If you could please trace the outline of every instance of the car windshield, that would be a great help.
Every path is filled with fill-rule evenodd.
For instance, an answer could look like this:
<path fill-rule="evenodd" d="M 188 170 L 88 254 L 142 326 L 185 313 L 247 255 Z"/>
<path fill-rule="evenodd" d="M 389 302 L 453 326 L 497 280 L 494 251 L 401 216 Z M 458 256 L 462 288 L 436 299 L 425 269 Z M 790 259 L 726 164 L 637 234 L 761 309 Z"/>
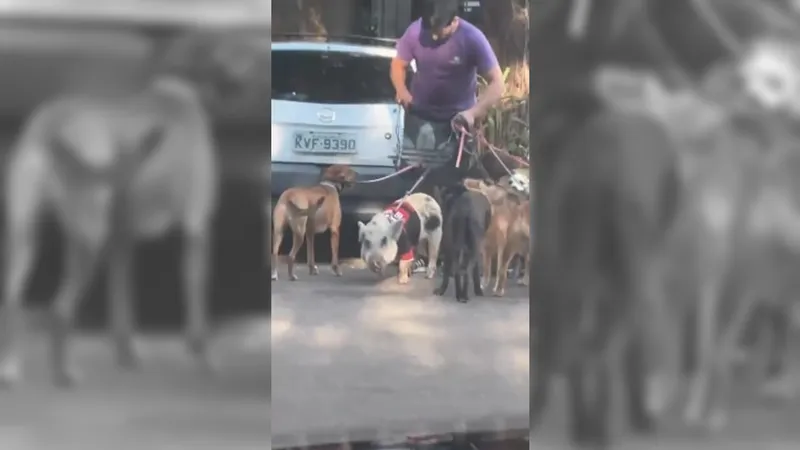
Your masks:
<path fill-rule="evenodd" d="M 390 67 L 390 58 L 383 56 L 367 55 L 356 53 L 337 52 L 280 50 L 272 52 L 272 99 L 329 104 L 392 103 L 395 96 L 389 75 Z"/>

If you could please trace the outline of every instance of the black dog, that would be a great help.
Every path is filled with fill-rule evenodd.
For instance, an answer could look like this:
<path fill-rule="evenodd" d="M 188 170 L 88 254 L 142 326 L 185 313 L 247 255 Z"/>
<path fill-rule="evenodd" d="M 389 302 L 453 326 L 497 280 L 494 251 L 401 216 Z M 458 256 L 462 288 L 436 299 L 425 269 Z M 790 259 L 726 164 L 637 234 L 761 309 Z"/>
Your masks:
<path fill-rule="evenodd" d="M 482 296 L 483 292 L 480 284 L 483 240 L 491 219 L 491 206 L 487 197 L 480 193 L 468 190 L 462 186 L 451 186 L 437 191 L 436 197 L 442 207 L 444 217 L 442 249 L 444 257 L 443 277 L 441 285 L 434 291 L 434 295 L 443 296 L 447 291 L 450 277 L 455 277 L 456 297 L 457 301 L 465 303 L 469 300 L 468 287 L 470 274 L 475 296 Z"/>

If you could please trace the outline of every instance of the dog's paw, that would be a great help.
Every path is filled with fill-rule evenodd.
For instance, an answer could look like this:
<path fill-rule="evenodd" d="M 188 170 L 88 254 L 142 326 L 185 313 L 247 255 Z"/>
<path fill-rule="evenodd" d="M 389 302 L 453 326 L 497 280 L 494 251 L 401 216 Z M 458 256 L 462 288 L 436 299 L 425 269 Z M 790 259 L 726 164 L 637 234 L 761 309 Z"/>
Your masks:
<path fill-rule="evenodd" d="M 300 278 L 295 274 L 293 273 L 289 275 L 289 280 L 292 281 L 296 281 Z"/>
<path fill-rule="evenodd" d="M 493 295 L 496 297 L 502 297 L 506 294 L 505 293 L 504 289 L 500 288 L 502 289 L 497 289 L 493 291 Z"/>
<path fill-rule="evenodd" d="M 434 288 L 433 294 L 437 296 L 443 296 L 446 292 L 446 290 L 441 288 L 436 288 L 435 290 Z"/>
<path fill-rule="evenodd" d="M 474 290 L 474 295 L 477 296 L 481 296 L 481 297 L 485 295 L 484 292 L 483 288 L 480 286 L 476 286 Z"/>
<path fill-rule="evenodd" d="M 407 284 L 409 283 L 410 279 L 410 277 L 406 274 L 407 275 L 402 275 L 398 276 L 398 283 L 402 285 Z"/>
<path fill-rule="evenodd" d="M 309 274 L 312 275 L 317 275 L 319 274 L 319 270 L 317 265 L 313 265 L 309 266 Z"/>
<path fill-rule="evenodd" d="M 340 277 L 342 276 L 342 272 L 340 266 L 336 265 L 335 265 L 333 266 L 332 267 L 332 271 L 335 276 Z"/>
<path fill-rule="evenodd" d="M 458 298 L 457 296 L 456 300 L 460 303 L 461 303 L 465 304 L 468 303 L 469 299 L 468 297 L 464 297 Z"/>
<path fill-rule="evenodd" d="M 278 279 L 279 279 L 277 270 L 274 270 L 271 275 L 271 280 L 274 281 L 278 281 Z"/>
<path fill-rule="evenodd" d="M 433 267 L 429 267 L 427 268 L 425 278 L 427 279 L 431 279 L 435 277 L 436 273 L 436 268 L 434 265 Z"/>

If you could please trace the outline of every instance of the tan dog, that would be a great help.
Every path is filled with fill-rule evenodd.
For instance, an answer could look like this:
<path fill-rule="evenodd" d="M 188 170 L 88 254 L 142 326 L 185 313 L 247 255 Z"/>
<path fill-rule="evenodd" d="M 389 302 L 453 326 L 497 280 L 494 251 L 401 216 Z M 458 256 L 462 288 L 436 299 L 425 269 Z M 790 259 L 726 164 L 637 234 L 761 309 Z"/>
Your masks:
<path fill-rule="evenodd" d="M 489 185 L 480 180 L 472 179 L 465 179 L 464 184 L 468 189 L 480 192 L 489 199 L 492 209 L 492 220 L 485 236 L 483 263 L 483 285 L 487 287 L 494 275 L 495 285 L 493 289 L 495 295 L 500 296 L 504 295 L 504 288 L 507 277 L 508 266 L 516 255 L 528 255 L 527 248 L 519 247 L 524 242 L 519 234 L 520 229 L 529 226 L 529 218 L 525 217 L 522 226 L 515 223 L 519 219 L 520 209 L 527 200 L 523 200 L 518 193 L 500 183 L 493 185 Z"/>
<path fill-rule="evenodd" d="M 320 183 L 316 186 L 291 188 L 282 193 L 272 214 L 273 222 L 272 280 L 278 280 L 278 255 L 285 227 L 289 226 L 293 233 L 292 248 L 289 255 L 288 268 L 289 279 L 293 281 L 299 279 L 294 272 L 294 264 L 296 257 L 305 239 L 307 254 L 307 262 L 311 276 L 318 274 L 318 268 L 315 262 L 314 247 L 315 235 L 330 229 L 331 233 L 332 269 L 337 276 L 341 276 L 338 256 L 339 252 L 340 230 L 342 216 L 339 195 L 344 189 L 353 185 L 358 174 L 349 167 L 344 165 L 332 165 L 322 171 Z"/>
<path fill-rule="evenodd" d="M 53 213 L 61 226 L 65 241 L 64 274 L 52 306 L 51 343 L 51 366 L 55 383 L 62 386 L 74 383 L 74 373 L 68 366 L 68 341 L 76 308 L 104 258 L 109 258 L 108 282 L 111 322 L 119 365 L 132 367 L 139 361 L 134 349 L 132 260 L 135 240 L 160 236 L 177 227 L 183 233 L 183 277 L 187 315 L 186 336 L 189 350 L 204 367 L 207 362 L 207 286 L 213 217 L 219 198 L 218 162 L 207 108 L 220 99 L 219 83 L 242 90 L 247 82 L 242 65 L 225 63 L 218 40 L 202 35 L 188 35 L 174 42 L 162 60 L 156 61 L 154 71 L 144 85 L 114 94 L 92 90 L 71 91 L 40 105 L 27 120 L 10 154 L 5 181 L 4 198 L 6 255 L 0 349 L 0 383 L 10 385 L 23 375 L 18 339 L 24 321 L 22 315 L 23 293 L 32 270 L 38 241 L 37 226 L 42 213 Z"/>
<path fill-rule="evenodd" d="M 501 252 L 499 248 L 499 242 L 496 252 L 496 257 L 498 266 L 496 274 L 496 281 L 494 289 L 495 295 L 500 296 L 504 294 L 509 266 L 515 256 L 519 255 L 524 258 L 527 271 L 527 276 L 529 281 L 530 273 L 531 231 L 530 228 L 530 202 L 526 200 L 520 204 L 514 205 L 511 208 L 511 218 L 505 231 L 505 245 Z M 528 285 L 528 282 L 522 282 L 519 284 Z"/>

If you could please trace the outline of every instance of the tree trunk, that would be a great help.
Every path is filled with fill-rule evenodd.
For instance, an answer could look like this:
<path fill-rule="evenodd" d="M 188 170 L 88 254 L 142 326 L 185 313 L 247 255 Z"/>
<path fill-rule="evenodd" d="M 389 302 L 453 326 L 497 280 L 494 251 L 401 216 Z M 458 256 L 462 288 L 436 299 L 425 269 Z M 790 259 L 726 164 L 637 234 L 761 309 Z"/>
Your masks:
<path fill-rule="evenodd" d="M 483 11 L 484 31 L 496 52 L 501 68 L 508 69 L 508 75 L 506 80 L 507 94 L 517 97 L 527 96 L 529 91 L 528 43 L 529 37 L 529 0 L 494 0 L 482 3 Z"/>

